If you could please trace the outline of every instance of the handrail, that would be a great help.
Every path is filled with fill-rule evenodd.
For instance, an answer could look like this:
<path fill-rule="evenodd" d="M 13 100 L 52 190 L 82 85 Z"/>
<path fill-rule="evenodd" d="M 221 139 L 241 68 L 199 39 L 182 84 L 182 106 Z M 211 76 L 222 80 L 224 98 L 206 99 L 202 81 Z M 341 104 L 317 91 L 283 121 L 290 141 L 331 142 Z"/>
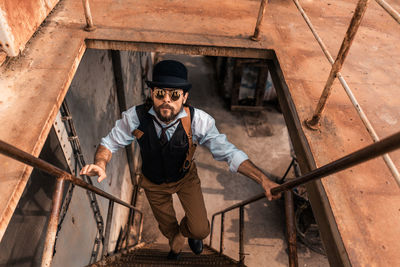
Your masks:
<path fill-rule="evenodd" d="M 112 214 L 114 202 L 124 206 L 130 209 L 130 213 L 134 210 L 140 214 L 140 221 L 138 239 L 138 243 L 140 242 L 143 225 L 143 212 L 132 205 L 98 188 L 85 182 L 73 175 L 41 159 L 35 157 L 1 140 L 0 141 L 0 153 L 48 173 L 53 176 L 57 177 L 56 187 L 53 194 L 51 215 L 49 221 L 42 259 L 42 266 L 50 266 L 53 254 L 55 237 L 57 230 L 58 218 L 61 206 L 63 188 L 65 180 L 69 181 L 76 185 L 109 199 L 109 207 L 105 232 L 105 239 L 103 245 L 103 256 L 107 256 L 107 250 L 109 237 L 111 226 Z M 128 240 L 126 244 L 128 247 Z"/>
<path fill-rule="evenodd" d="M 324 88 L 314 112 L 310 119 L 306 120 L 306 124 L 309 128 L 314 129 L 318 129 L 318 125 L 321 118 L 321 115 L 326 105 L 327 100 L 329 97 L 332 91 L 333 82 L 337 76 L 337 74 L 341 69 L 348 54 L 353 41 L 360 25 L 363 17 L 366 11 L 369 0 L 359 0 L 357 5 L 355 11 L 340 48 L 336 58 L 332 66 L 329 76 L 327 80 Z"/>
<path fill-rule="evenodd" d="M 396 133 L 378 142 L 372 144 L 354 152 L 334 161 L 312 171 L 298 178 L 289 181 L 279 186 L 275 187 L 271 189 L 271 193 L 275 195 L 280 193 L 284 191 L 292 189 L 297 186 L 308 182 L 314 180 L 320 179 L 324 177 L 338 172 L 351 167 L 372 159 L 400 148 L 400 132 Z"/>
<path fill-rule="evenodd" d="M 291 180 L 271 189 L 271 193 L 275 195 L 285 191 L 291 192 L 292 189 L 300 185 L 310 181 L 320 179 L 324 177 L 338 172 L 364 162 L 372 159 L 400 148 L 400 131 L 378 142 L 372 144 L 332 162 L 314 170 L 298 178 L 292 179 Z M 240 220 L 243 220 L 243 207 L 265 197 L 265 193 L 262 193 L 217 212 L 212 215 L 211 230 L 209 245 L 211 248 L 213 236 L 214 220 L 217 215 L 221 215 L 220 253 L 223 253 L 223 245 L 224 217 L 225 213 L 237 208 L 240 208 Z M 287 218 L 288 232 L 289 233 L 288 237 L 289 243 L 296 241 L 290 236 L 296 233 L 289 224 L 292 222 L 292 218 Z M 291 197 L 289 194 L 285 194 L 285 207 L 289 213 L 287 213 L 290 217 L 291 203 Z M 242 241 L 243 237 L 239 239 L 239 248 L 240 262 L 243 263 L 244 259 L 244 254 Z M 243 235 L 243 222 L 240 222 L 240 237 Z M 284 179 L 293 163 L 292 161 L 282 180 Z M 296 262 L 295 258 L 292 262 Z M 294 255 L 291 252 L 290 255 Z"/>
<path fill-rule="evenodd" d="M 220 247 L 220 253 L 223 254 L 224 236 L 224 221 L 225 213 L 235 209 L 239 207 L 239 263 L 244 265 L 245 254 L 244 251 L 244 206 L 245 206 L 266 197 L 265 193 L 261 193 L 248 199 L 233 205 L 212 215 L 211 229 L 210 234 L 209 247 L 211 247 L 212 243 L 213 236 L 214 222 L 216 216 L 221 214 Z M 296 237 L 296 230 L 294 222 L 294 209 L 292 191 L 285 192 L 285 208 L 287 231 L 288 235 L 287 237 L 289 245 L 289 266 L 297 266 L 297 260 Z M 294 156 L 283 176 L 278 181 L 283 182 L 290 170 L 294 165 L 296 159 Z"/>
<path fill-rule="evenodd" d="M 84 29 L 87 31 L 94 31 L 96 28 L 93 23 L 93 21 L 91 13 L 89 0 L 82 0 L 82 2 L 84 10 L 86 22 L 86 25 Z"/>
<path fill-rule="evenodd" d="M 225 213 L 232 210 L 252 203 L 266 197 L 264 192 L 259 194 L 253 197 L 239 203 L 233 205 L 223 210 L 213 214 L 213 217 L 220 214 Z"/>
<path fill-rule="evenodd" d="M 360 118 L 371 137 L 374 142 L 380 141 L 380 139 L 372 125 L 368 119 L 360 104 L 358 102 L 349 86 L 344 78 L 340 72 L 337 72 L 337 77 L 348 96 L 350 100 L 355 108 Z M 301 5 L 298 0 L 293 0 L 294 3 L 307 24 L 326 57 L 331 65 L 333 65 L 335 61 L 334 60 L 326 46 L 318 34 L 310 20 Z M 386 164 L 391 172 L 397 183 L 400 187 L 400 176 L 399 172 L 388 154 L 384 154 L 383 158 Z M 312 127 L 314 126 L 308 125 Z"/>
<path fill-rule="evenodd" d="M 40 169 L 56 177 L 62 177 L 66 180 L 70 181 L 76 185 L 86 189 L 124 206 L 135 210 L 141 213 L 141 211 L 135 207 L 96 187 L 87 183 L 73 175 L 39 158 L 37 158 L 1 140 L 0 141 L 0 153 L 36 168 Z"/>
<path fill-rule="evenodd" d="M 251 40 L 256 41 L 260 41 L 260 29 L 262 25 L 264 15 L 266 10 L 267 0 L 261 0 L 259 11 L 255 28 L 254 33 L 250 38 Z"/>
<path fill-rule="evenodd" d="M 400 16 L 399 12 L 398 12 L 390 5 L 385 1 L 383 0 L 375 0 L 388 14 L 400 24 Z"/>

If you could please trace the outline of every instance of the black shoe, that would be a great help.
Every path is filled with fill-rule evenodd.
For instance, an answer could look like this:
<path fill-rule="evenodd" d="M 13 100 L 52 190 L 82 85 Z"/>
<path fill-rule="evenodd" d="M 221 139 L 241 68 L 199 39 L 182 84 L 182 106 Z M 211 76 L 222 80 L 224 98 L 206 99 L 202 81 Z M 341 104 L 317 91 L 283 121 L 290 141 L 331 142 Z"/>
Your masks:
<path fill-rule="evenodd" d="M 188 242 L 190 247 L 194 254 L 198 255 L 202 253 L 203 249 L 203 241 L 201 240 L 194 239 L 188 238 Z"/>
<path fill-rule="evenodd" d="M 180 256 L 180 252 L 176 253 L 171 250 L 170 249 L 169 255 L 168 253 L 167 259 L 172 260 L 178 260 Z"/>

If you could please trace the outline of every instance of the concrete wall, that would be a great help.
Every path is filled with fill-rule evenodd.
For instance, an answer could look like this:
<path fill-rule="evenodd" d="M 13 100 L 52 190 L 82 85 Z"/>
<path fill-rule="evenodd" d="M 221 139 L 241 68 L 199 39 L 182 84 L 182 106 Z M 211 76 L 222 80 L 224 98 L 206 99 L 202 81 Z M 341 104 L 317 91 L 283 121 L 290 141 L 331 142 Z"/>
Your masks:
<path fill-rule="evenodd" d="M 88 49 L 85 54 L 76 73 L 66 97 L 66 101 L 70 110 L 82 148 L 83 153 L 86 163 L 92 163 L 95 151 L 102 137 L 106 136 L 120 117 L 120 110 L 117 95 L 112 60 L 110 51 Z M 50 211 L 51 199 L 53 185 L 40 178 L 36 179 L 32 175 L 31 180 L 32 186 L 27 187 L 26 195 L 31 196 L 27 199 L 22 199 L 0 245 L 0 266 L 39 266 L 40 262 L 48 217 Z M 71 202 L 56 243 L 56 252 L 51 266 L 86 266 L 89 262 L 92 251 L 97 230 L 92 210 L 85 190 L 75 187 Z M 144 94 L 142 78 L 146 73 L 145 65 L 149 64 L 148 69 L 151 69 L 150 53 L 128 52 L 121 52 L 121 63 L 127 104 L 128 108 L 143 101 Z M 114 154 L 107 168 L 107 179 L 99 184 L 96 176 L 92 178 L 93 184 L 105 191 L 127 202 L 131 202 L 132 184 L 125 150 L 121 149 Z M 113 251 L 121 230 L 127 222 L 128 214 L 128 209 L 115 203 L 109 247 L 109 251 Z M 58 148 L 57 157 L 54 157 L 55 149 L 45 145 L 44 150 L 51 157 L 62 159 L 64 168 L 67 168 L 62 150 Z M 105 224 L 107 215 L 108 200 L 97 196 L 102 216 Z M 40 207 L 40 211 L 27 213 L 24 208 L 36 206 Z M 53 135 L 51 141 L 58 144 L 57 136 Z"/>
<path fill-rule="evenodd" d="M 55 181 L 53 177 L 41 171 L 34 169 L 24 191 L 6 231 L 0 244 L 0 267 L 17 266 L 40 266 L 49 215 L 51 210 L 51 202 Z M 68 168 L 66 163 L 56 135 L 52 129 L 39 157 L 64 170 Z"/>

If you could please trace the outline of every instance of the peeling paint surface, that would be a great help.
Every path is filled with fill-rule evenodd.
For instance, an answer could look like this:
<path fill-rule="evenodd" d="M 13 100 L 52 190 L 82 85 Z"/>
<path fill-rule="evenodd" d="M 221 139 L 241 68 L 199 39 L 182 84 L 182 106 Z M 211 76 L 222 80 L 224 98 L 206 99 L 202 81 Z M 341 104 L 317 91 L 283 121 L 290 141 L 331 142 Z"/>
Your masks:
<path fill-rule="evenodd" d="M 0 3 L 0 49 L 4 50 L 9 56 L 15 57 L 23 50 L 26 44 L 33 34 L 38 28 L 43 21 L 58 2 L 60 0 L 2 0 Z"/>

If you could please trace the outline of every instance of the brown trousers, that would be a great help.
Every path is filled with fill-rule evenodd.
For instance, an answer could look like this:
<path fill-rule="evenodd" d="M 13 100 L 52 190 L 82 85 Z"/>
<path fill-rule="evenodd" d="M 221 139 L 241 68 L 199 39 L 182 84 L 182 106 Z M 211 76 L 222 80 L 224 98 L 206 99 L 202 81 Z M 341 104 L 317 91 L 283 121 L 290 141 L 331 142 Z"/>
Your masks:
<path fill-rule="evenodd" d="M 163 235 L 168 238 L 170 242 L 179 231 L 181 232 L 183 236 L 195 239 L 203 239 L 207 237 L 210 232 L 210 228 L 200 184 L 200 180 L 197 173 L 197 170 L 194 161 L 189 171 L 180 181 L 169 183 L 164 183 L 160 185 L 155 184 L 150 181 L 144 176 L 141 185 L 144 189 L 154 215 L 159 225 L 159 228 Z M 172 194 L 176 193 L 180 201 L 185 212 L 185 215 L 179 224 L 178 224 L 173 204 Z"/>

